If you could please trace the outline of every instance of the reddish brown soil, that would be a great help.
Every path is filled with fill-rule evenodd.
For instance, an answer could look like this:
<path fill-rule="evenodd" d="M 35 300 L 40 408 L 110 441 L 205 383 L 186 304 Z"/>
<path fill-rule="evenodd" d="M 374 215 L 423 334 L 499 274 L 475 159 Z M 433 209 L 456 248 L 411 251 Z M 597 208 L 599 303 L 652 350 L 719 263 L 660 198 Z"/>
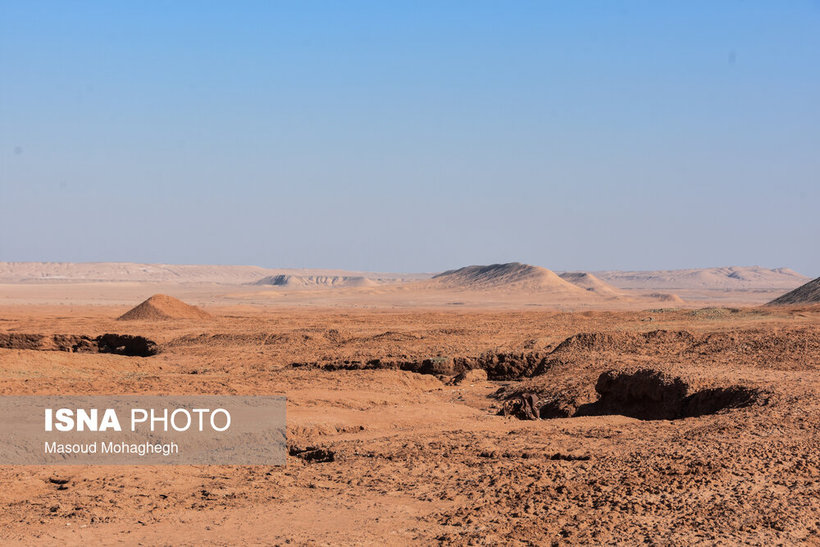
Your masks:
<path fill-rule="evenodd" d="M 202 393 L 287 395 L 290 456 L 286 467 L 192 466 L 164 467 L 0 467 L 0 536 L 6 541 L 41 544 L 70 543 L 219 544 L 250 543 L 342 544 L 465 543 L 501 544 L 657 543 L 681 545 L 725 543 L 788 544 L 820 542 L 820 313 L 816 308 L 717 309 L 638 312 L 393 311 L 280 309 L 268 312 L 213 309 L 213 320 L 129 321 L 126 333 L 156 341 L 161 352 L 150 357 L 28 349 L 0 349 L 0 394 Z M 125 333 L 113 306 L 0 308 L 0 332 L 39 335 Z M 579 417 L 533 420 L 499 416 L 505 398 L 528 392 Z M 455 384 L 437 368 L 441 364 L 488 367 L 515 360 L 499 354 L 537 362 L 516 377 L 513 366 L 503 380 L 484 380 L 481 373 L 466 374 Z M 430 362 L 430 375 L 372 364 Z M 667 414 L 653 414 L 637 403 L 655 398 Z M 736 405 L 735 388 L 754 395 Z M 597 411 L 586 416 L 576 410 L 597 403 Z"/>

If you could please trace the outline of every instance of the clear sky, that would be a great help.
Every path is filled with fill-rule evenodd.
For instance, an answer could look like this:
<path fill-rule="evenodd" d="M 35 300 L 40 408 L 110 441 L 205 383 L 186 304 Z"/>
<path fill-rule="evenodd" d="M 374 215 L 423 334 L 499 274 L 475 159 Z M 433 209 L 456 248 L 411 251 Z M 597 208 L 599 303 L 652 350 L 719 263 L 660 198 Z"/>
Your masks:
<path fill-rule="evenodd" d="M 820 3 L 808 1 L 564 2 L 355 2 L 41 2 L 1 0 L 0 19 L 0 261 L 119 261 L 341 268 L 386 271 L 438 271 L 457 266 L 518 260 L 554 269 L 656 269 L 736 265 L 786 266 L 816 277 L 820 269 Z"/>

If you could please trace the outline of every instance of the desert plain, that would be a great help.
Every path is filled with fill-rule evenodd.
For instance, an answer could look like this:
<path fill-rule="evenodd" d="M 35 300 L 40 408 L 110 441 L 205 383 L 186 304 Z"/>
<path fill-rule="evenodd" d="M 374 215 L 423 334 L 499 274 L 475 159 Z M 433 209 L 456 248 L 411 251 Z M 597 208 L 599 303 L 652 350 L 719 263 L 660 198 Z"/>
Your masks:
<path fill-rule="evenodd" d="M 811 280 L 792 271 L 745 268 L 659 272 L 606 272 L 563 274 L 518 263 L 468 268 L 437 275 L 263 270 L 259 268 L 25 264 L 4 263 L 0 269 L 0 394 L 286 394 L 288 458 L 286 466 L 0 466 L 0 536 L 5 544 L 277 544 L 671 544 L 819 544 L 820 538 L 820 307 L 810 299 L 773 306 L 764 304 Z M 153 340 L 159 351 L 150 357 L 84 350 L 74 342 L 111 333 Z M 187 316 L 171 299 L 159 298 L 126 321 L 118 318 L 154 294 L 170 295 L 206 312 Z"/>

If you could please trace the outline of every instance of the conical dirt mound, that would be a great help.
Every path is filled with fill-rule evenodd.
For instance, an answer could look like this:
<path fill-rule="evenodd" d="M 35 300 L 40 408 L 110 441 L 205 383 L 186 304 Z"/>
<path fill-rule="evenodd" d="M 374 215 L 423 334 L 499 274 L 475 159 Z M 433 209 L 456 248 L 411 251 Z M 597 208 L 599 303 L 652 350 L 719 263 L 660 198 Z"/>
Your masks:
<path fill-rule="evenodd" d="M 820 278 L 817 278 L 789 292 L 770 302 L 768 305 L 782 305 L 805 304 L 811 304 L 820 303 Z"/>
<path fill-rule="evenodd" d="M 119 317 L 118 320 L 152 320 L 175 319 L 202 319 L 209 318 L 212 316 L 198 307 L 189 305 L 175 298 L 161 294 L 156 294 Z"/>

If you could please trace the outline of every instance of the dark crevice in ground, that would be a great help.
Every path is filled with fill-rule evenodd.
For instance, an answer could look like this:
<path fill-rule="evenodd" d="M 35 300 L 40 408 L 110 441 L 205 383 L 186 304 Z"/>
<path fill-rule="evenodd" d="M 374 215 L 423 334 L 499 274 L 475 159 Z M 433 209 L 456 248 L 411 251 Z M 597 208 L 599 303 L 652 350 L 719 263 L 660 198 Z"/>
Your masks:
<path fill-rule="evenodd" d="M 290 456 L 294 456 L 310 463 L 326 463 L 335 461 L 335 452 L 327 448 L 313 447 L 312 446 L 303 448 L 295 446 L 290 446 L 288 452 Z"/>
<path fill-rule="evenodd" d="M 576 406 L 560 404 L 557 397 L 541 397 L 532 393 L 518 394 L 506 400 L 500 413 L 523 419 L 542 419 L 587 416 L 620 415 L 646 420 L 672 420 L 711 414 L 727 409 L 739 408 L 768 402 L 768 396 L 759 390 L 739 385 L 712 387 L 692 392 L 690 384 L 682 378 L 651 369 L 642 369 L 633 372 L 611 371 L 602 373 L 597 380 L 595 389 L 599 396 L 597 401 Z"/>
<path fill-rule="evenodd" d="M 46 351 L 59 351 L 79 353 L 108 353 L 129 356 L 147 357 L 159 353 L 159 348 L 155 342 L 140 336 L 107 333 L 96 337 L 84 335 L 68 335 L 58 334 L 52 335 L 9 333 L 0 333 L 0 348 Z"/>
<path fill-rule="evenodd" d="M 487 353 L 477 357 L 438 357 L 419 360 L 401 360 L 377 358 L 364 361 L 358 360 L 348 360 L 326 363 L 311 362 L 307 363 L 291 363 L 292 368 L 315 368 L 323 370 L 375 370 L 379 369 L 400 370 L 439 376 L 453 376 L 469 370 L 478 369 L 486 370 L 489 380 L 510 380 L 531 376 L 535 370 L 547 370 L 548 366 L 547 353 L 519 353 L 510 352 L 506 353 Z"/>
<path fill-rule="evenodd" d="M 820 348 L 820 339 L 811 335 L 771 337 L 756 340 L 753 332 L 726 332 L 695 334 L 685 330 L 671 331 L 661 329 L 642 333 L 612 332 L 593 332 L 579 333 L 567 338 L 552 349 L 521 351 L 486 352 L 477 356 L 440 356 L 423 359 L 399 359 L 386 357 L 290 363 L 293 368 L 314 368 L 324 370 L 363 370 L 376 369 L 401 370 L 440 376 L 454 376 L 468 370 L 481 368 L 486 371 L 489 380 L 500 381 L 517 380 L 541 375 L 573 358 L 591 352 L 614 351 L 625 354 L 652 356 L 663 354 L 686 355 L 701 357 L 731 351 L 735 354 L 757 355 L 762 351 L 776 350 L 788 354 L 804 354 L 808 347 Z"/>

